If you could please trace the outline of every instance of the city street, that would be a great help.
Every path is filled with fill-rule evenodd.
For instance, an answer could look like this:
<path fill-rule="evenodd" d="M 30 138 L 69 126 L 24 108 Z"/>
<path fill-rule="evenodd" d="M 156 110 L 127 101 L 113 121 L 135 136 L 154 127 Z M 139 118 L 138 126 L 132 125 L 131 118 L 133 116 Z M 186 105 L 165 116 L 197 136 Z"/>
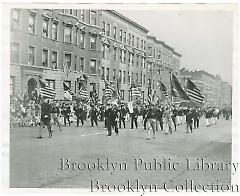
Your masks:
<path fill-rule="evenodd" d="M 83 127 L 68 126 L 63 128 L 63 132 L 59 132 L 58 128 L 55 125 L 52 139 L 47 138 L 47 130 L 45 130 L 43 139 L 37 139 L 39 128 L 33 127 L 11 129 L 10 155 L 10 187 L 49 188 L 86 188 L 90 190 L 90 183 L 92 179 L 95 184 L 97 179 L 100 184 L 126 184 L 126 180 L 131 180 L 134 184 L 137 179 L 142 184 L 157 184 L 162 187 L 165 181 L 173 180 L 175 184 L 183 184 L 185 180 L 192 180 L 196 183 L 203 184 L 216 182 L 217 179 L 222 183 L 230 183 L 231 171 L 225 169 L 223 170 L 193 170 L 199 160 L 203 158 L 205 162 L 210 163 L 216 162 L 227 163 L 231 162 L 231 120 L 220 119 L 217 124 L 210 127 L 205 127 L 205 119 L 202 119 L 199 130 L 194 129 L 193 133 L 186 133 L 185 125 L 181 125 L 177 127 L 177 132 L 165 136 L 162 131 L 158 131 L 155 139 L 146 140 L 147 136 L 147 132 L 142 128 L 142 122 L 139 129 L 129 129 L 129 121 L 126 129 L 121 129 L 118 137 L 113 133 L 111 137 L 107 137 L 107 130 L 103 128 L 102 122 L 98 128 L 93 128 L 88 125 Z M 170 163 L 179 162 L 176 171 L 170 166 L 149 170 L 149 163 L 154 163 L 154 159 L 163 164 L 164 160 Z M 67 158 L 70 162 L 74 162 L 79 163 L 80 169 L 72 167 L 68 169 L 66 164 L 61 169 L 61 157 L 65 164 Z M 120 164 L 115 164 L 115 171 L 111 165 L 107 169 L 106 162 L 107 161 Z M 191 160 L 191 168 L 187 170 L 186 165 L 186 159 Z M 102 168 L 96 166 L 99 161 L 104 163 Z M 127 163 L 127 169 L 123 167 L 122 163 Z M 90 165 L 90 170 L 86 167 L 84 170 L 84 165 Z M 145 169 L 143 162 L 148 163 Z M 169 187 L 173 186 L 173 183 L 169 183 Z M 135 164 L 137 164 L 138 168 L 136 171 Z"/>

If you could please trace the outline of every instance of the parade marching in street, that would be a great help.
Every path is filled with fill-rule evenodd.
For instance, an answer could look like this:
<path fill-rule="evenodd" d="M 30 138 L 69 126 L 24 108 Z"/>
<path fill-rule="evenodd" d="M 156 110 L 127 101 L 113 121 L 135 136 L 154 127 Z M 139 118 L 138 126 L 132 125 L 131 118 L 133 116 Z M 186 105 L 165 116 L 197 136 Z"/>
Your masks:
<path fill-rule="evenodd" d="M 102 126 L 102 122 L 107 131 L 107 136 L 111 136 L 113 130 L 117 136 L 121 129 L 129 128 L 134 129 L 144 128 L 147 132 L 147 139 L 151 139 L 151 131 L 153 140 L 157 133 L 161 131 L 166 135 L 177 132 L 178 126 L 186 124 L 186 133 L 192 133 L 194 129 L 200 129 L 200 118 L 206 118 L 206 127 L 216 124 L 221 115 L 228 120 L 231 115 L 231 108 L 207 107 L 202 105 L 204 97 L 192 81 L 188 80 L 186 93 L 182 88 L 176 77 L 172 74 L 171 89 L 169 93 L 162 82 L 160 88 L 163 99 L 156 95 L 156 91 L 149 87 L 148 94 L 149 94 L 147 103 L 138 102 L 141 98 L 140 92 L 134 84 L 131 87 L 133 101 L 128 103 L 123 102 L 117 90 L 106 81 L 105 99 L 105 103 L 100 103 L 96 92 L 89 97 L 87 90 L 81 87 L 79 99 L 66 85 L 64 93 L 65 100 L 55 100 L 55 91 L 50 87 L 40 80 L 40 87 L 39 92 L 32 92 L 32 94 L 25 94 L 24 97 L 17 95 L 11 100 L 11 128 L 30 126 L 39 126 L 39 134 L 38 139 L 43 139 L 43 128 L 46 127 L 48 131 L 48 136 L 50 139 L 53 135 L 53 124 L 57 125 L 59 131 L 64 131 L 69 126 L 74 126 L 79 127 L 80 121 L 82 126 L 85 126 L 86 121 L 90 121 L 91 127 L 95 127 Z M 193 106 L 184 106 L 180 103 L 172 100 L 177 97 L 189 102 L 192 101 L 196 104 Z"/>

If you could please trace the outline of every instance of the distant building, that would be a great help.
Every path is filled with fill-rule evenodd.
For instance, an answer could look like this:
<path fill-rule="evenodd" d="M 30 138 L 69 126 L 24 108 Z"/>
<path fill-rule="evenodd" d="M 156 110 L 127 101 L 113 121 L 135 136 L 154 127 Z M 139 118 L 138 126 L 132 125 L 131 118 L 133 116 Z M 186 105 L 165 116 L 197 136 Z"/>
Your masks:
<path fill-rule="evenodd" d="M 225 93 L 223 97 L 223 90 L 231 86 L 228 83 L 228 86 L 226 85 L 227 83 L 222 81 L 219 75 L 215 76 L 207 72 L 202 70 L 198 71 L 197 70 L 193 71 L 190 71 L 184 68 L 183 67 L 180 71 L 181 78 L 181 82 L 184 87 L 186 87 L 187 78 L 188 79 L 189 79 L 195 83 L 199 88 L 203 94 L 205 98 L 204 99 L 204 104 L 208 106 L 218 106 L 222 107 L 225 105 L 231 106 L 231 101 L 230 103 L 231 97 L 231 93 L 229 89 L 227 90 L 226 95 Z"/>

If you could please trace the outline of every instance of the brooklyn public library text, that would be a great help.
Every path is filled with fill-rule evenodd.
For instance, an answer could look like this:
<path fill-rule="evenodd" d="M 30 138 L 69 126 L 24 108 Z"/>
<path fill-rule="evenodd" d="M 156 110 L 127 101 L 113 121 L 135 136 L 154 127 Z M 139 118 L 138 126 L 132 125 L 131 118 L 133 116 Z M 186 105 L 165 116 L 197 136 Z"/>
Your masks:
<path fill-rule="evenodd" d="M 191 170 L 206 171 L 227 171 L 232 172 L 233 176 L 239 169 L 240 163 L 235 163 L 209 162 L 205 160 L 207 159 L 201 158 L 193 158 L 195 159 L 186 158 L 186 161 L 183 160 L 182 162 L 175 161 L 170 158 L 166 158 L 160 159 L 154 158 L 151 160 L 145 160 L 142 158 L 134 158 L 131 162 L 111 160 L 110 158 L 102 159 L 98 158 L 89 162 L 81 161 L 74 161 L 67 158 L 61 158 L 60 162 L 60 166 L 61 170 L 68 170 L 91 171 L 108 171 L 112 173 L 117 170 L 122 171 L 132 169 L 139 171 L 143 170 L 148 171 L 163 171 L 161 170 L 170 171 L 178 171 L 181 169 Z"/>
<path fill-rule="evenodd" d="M 161 191 L 172 192 L 239 192 L 239 185 L 235 184 L 232 184 L 222 183 L 221 180 L 217 180 L 213 182 L 204 184 L 196 183 L 192 180 L 183 180 L 182 183 L 176 182 L 174 180 L 170 180 L 166 181 L 161 184 L 145 184 L 141 183 L 138 179 L 134 180 L 127 180 L 124 182 L 120 184 L 108 184 L 101 182 L 98 180 L 91 180 L 90 183 L 90 192 L 157 192 Z"/>

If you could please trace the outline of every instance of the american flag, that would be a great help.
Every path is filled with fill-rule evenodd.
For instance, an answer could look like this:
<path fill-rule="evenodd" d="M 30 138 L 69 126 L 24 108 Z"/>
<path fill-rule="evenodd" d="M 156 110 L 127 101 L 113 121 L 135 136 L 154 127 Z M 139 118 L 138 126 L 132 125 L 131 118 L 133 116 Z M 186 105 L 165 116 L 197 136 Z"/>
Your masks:
<path fill-rule="evenodd" d="M 202 104 L 204 99 L 204 97 L 201 92 L 199 88 L 190 80 L 188 78 L 187 85 L 187 93 L 190 99 L 200 104 Z"/>
<path fill-rule="evenodd" d="M 165 98 L 169 97 L 168 91 L 165 85 L 161 82 L 160 83 L 160 89 Z"/>
<path fill-rule="evenodd" d="M 53 99 L 55 98 L 56 94 L 56 93 L 53 88 L 52 88 L 46 84 L 44 82 L 40 80 L 39 83 L 40 81 L 40 94 L 42 98 Z"/>
<path fill-rule="evenodd" d="M 141 95 L 139 88 L 138 88 L 134 85 L 132 85 L 130 89 L 131 89 L 132 95 L 133 96 L 140 97 Z"/>
<path fill-rule="evenodd" d="M 79 92 L 79 94 L 80 98 L 85 99 L 89 98 L 88 92 L 87 89 L 83 88 L 81 88 Z"/>
<path fill-rule="evenodd" d="M 63 84 L 64 88 L 64 95 L 66 94 L 69 96 L 65 96 L 68 100 L 70 98 L 69 94 L 70 96 L 71 94 L 71 99 L 75 100 L 76 98 L 76 94 L 72 91 L 71 90 L 69 86 L 64 82 Z"/>
<path fill-rule="evenodd" d="M 105 94 L 106 100 L 108 100 L 112 98 L 113 96 L 114 91 L 115 91 L 113 86 L 112 85 L 111 86 L 109 82 L 105 81 Z"/>
<path fill-rule="evenodd" d="M 149 82 L 148 91 L 148 103 L 150 104 L 152 101 L 152 93 L 151 84 Z"/>

